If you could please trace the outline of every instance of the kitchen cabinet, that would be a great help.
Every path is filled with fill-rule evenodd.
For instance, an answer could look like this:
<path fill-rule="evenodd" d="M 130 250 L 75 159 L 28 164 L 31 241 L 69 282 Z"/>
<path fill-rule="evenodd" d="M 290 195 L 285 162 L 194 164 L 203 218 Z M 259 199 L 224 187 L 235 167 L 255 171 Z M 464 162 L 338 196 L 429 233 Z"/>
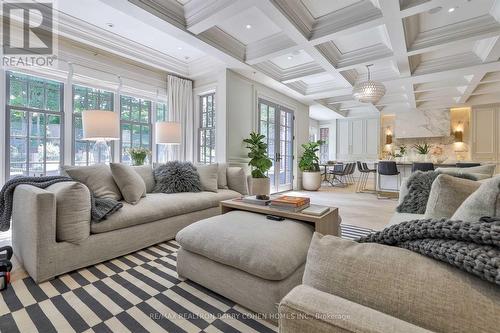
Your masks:
<path fill-rule="evenodd" d="M 380 126 L 379 117 L 371 117 L 369 118 L 359 118 L 341 119 L 337 120 L 337 160 L 345 161 L 368 160 L 374 160 L 378 159 L 379 151 L 379 128 Z"/>

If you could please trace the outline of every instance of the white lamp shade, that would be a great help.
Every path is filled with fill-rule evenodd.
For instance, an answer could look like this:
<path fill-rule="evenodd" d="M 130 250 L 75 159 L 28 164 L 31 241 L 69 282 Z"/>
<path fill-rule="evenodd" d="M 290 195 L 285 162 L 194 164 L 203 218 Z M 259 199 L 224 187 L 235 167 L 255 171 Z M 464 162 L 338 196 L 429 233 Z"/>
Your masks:
<path fill-rule="evenodd" d="M 86 140 L 116 140 L 120 139 L 120 124 L 119 113 L 110 111 L 93 110 L 82 111 L 83 139 Z"/>
<path fill-rule="evenodd" d="M 156 133 L 155 138 L 156 136 L 156 143 L 161 144 L 181 144 L 181 124 L 177 122 L 157 122 L 155 126 Z"/>

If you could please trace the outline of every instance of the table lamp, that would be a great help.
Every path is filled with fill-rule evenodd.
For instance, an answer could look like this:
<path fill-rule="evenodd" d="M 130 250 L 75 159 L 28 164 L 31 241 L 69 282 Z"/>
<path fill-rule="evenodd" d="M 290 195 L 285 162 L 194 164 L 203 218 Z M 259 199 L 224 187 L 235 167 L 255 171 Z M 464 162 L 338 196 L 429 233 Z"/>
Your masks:
<path fill-rule="evenodd" d="M 182 140 L 181 135 L 181 124 L 177 122 L 156 122 L 155 125 L 155 136 L 157 144 L 168 145 L 180 145 Z M 167 155 L 166 159 L 169 160 L 169 151 L 166 149 L 165 154 Z"/>
<path fill-rule="evenodd" d="M 84 140 L 95 141 L 92 150 L 94 161 L 107 160 L 111 160 L 109 147 L 106 141 L 116 140 L 120 140 L 120 124 L 119 113 L 110 111 L 96 110 L 87 110 L 82 112 L 83 138 Z M 98 158 L 103 156 L 103 159 Z"/>

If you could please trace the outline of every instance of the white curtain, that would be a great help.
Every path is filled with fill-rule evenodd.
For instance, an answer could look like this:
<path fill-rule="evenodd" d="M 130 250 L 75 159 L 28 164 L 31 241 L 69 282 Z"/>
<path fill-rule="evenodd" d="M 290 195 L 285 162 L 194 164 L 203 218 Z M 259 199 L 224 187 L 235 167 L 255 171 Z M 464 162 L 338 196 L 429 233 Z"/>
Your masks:
<path fill-rule="evenodd" d="M 169 121 L 175 121 L 181 123 L 182 138 L 180 146 L 170 146 L 171 153 L 167 154 L 175 160 L 190 161 L 194 161 L 194 122 L 193 99 L 192 81 L 168 75 L 167 80 L 167 89 L 169 113 Z"/>

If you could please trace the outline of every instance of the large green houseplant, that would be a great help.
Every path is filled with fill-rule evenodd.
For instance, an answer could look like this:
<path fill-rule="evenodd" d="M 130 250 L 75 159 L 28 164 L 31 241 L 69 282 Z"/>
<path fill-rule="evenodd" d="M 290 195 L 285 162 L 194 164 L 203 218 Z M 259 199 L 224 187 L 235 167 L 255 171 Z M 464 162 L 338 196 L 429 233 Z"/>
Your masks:
<path fill-rule="evenodd" d="M 270 191 L 270 181 L 266 174 L 272 166 L 272 162 L 267 153 L 268 146 L 263 140 L 266 136 L 252 131 L 249 138 L 243 140 L 249 150 L 248 156 L 251 160 L 247 163 L 251 167 L 252 183 L 252 193 L 260 199 L 269 199 Z"/>
<path fill-rule="evenodd" d="M 299 169 L 303 172 L 302 177 L 302 185 L 303 189 L 308 190 L 315 191 L 319 189 L 321 185 L 321 176 L 318 153 L 320 149 L 320 146 L 325 143 L 322 141 L 318 141 L 314 142 L 309 142 L 301 145 L 304 151 L 299 161 Z"/>

